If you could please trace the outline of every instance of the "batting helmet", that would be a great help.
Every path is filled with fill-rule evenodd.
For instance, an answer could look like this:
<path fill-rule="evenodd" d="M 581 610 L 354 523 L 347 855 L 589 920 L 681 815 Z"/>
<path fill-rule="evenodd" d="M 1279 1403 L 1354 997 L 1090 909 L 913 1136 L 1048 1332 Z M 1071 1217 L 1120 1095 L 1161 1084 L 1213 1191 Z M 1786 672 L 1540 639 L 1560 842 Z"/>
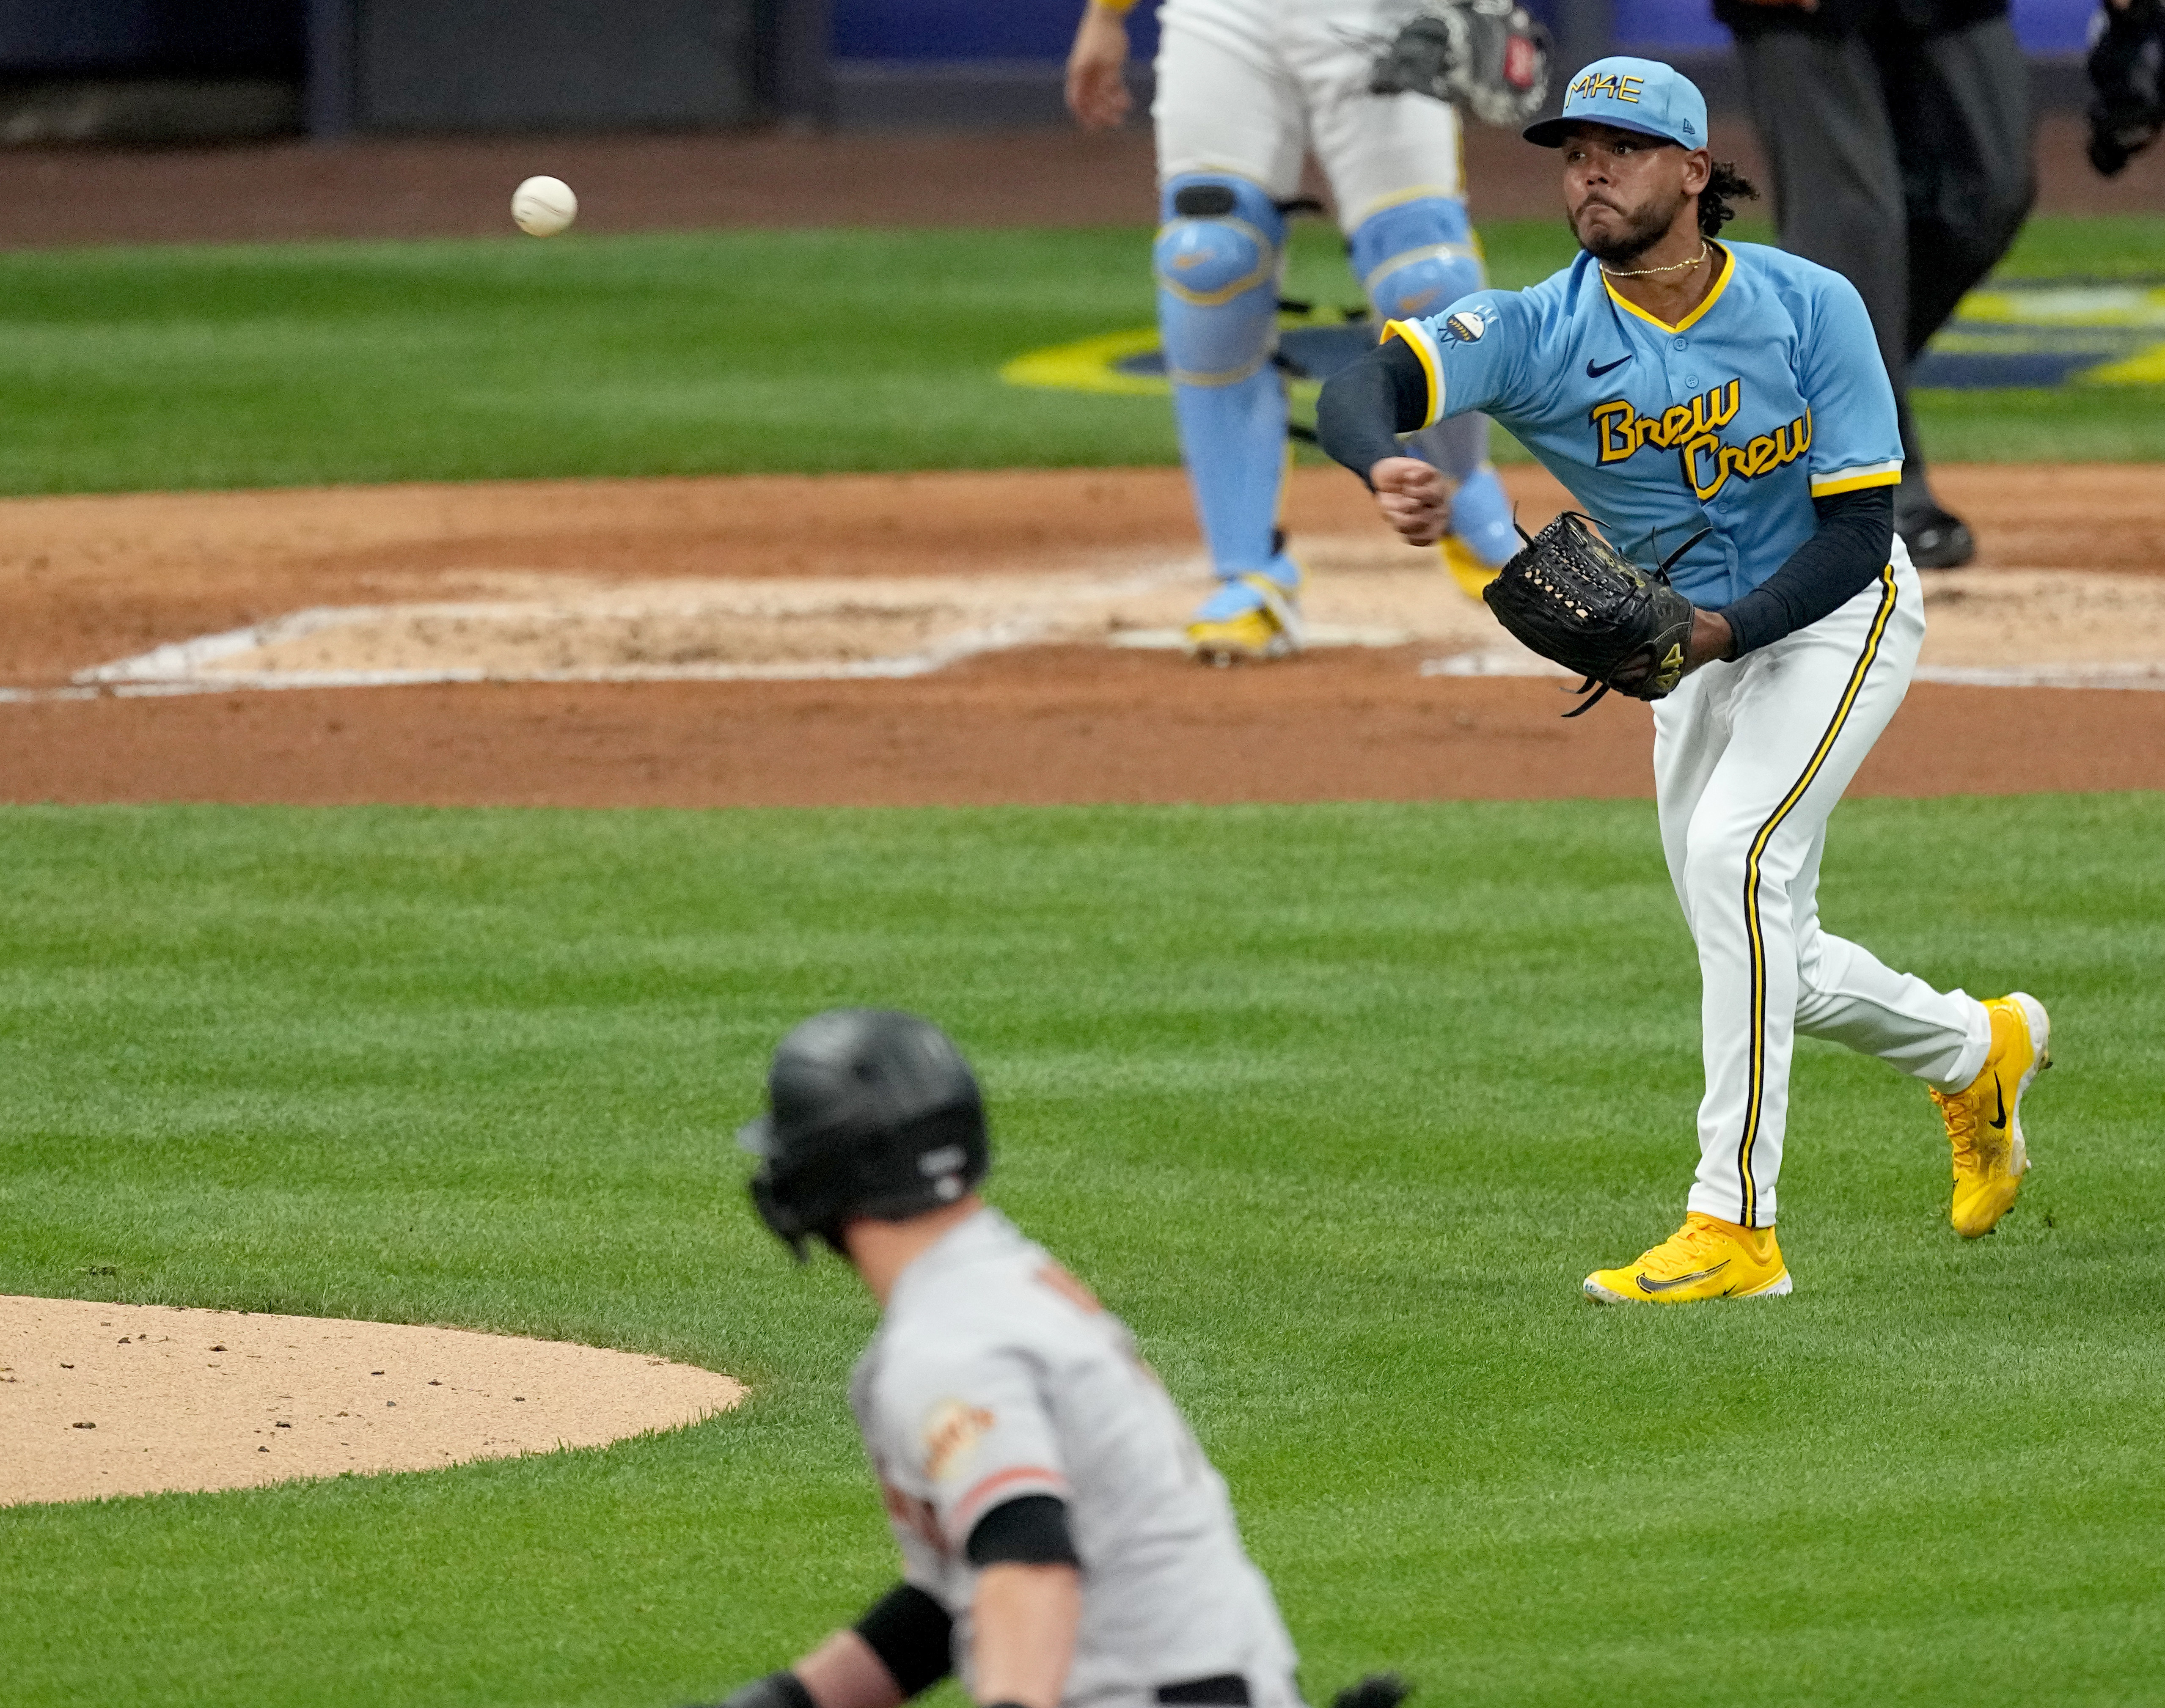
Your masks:
<path fill-rule="evenodd" d="M 891 1010 L 842 1008 L 819 1014 L 795 1027 L 777 1046 L 768 1074 L 769 1111 L 740 1129 L 739 1144 L 761 1161 L 749 1185 L 754 1204 L 764 1223 L 803 1260 L 806 1239 L 816 1234 L 840 1252 L 841 1226 L 853 1217 L 903 1220 L 958 1200 L 988 1172 L 990 1152 L 980 1089 L 967 1062 L 940 1029 L 914 1015 Z"/>

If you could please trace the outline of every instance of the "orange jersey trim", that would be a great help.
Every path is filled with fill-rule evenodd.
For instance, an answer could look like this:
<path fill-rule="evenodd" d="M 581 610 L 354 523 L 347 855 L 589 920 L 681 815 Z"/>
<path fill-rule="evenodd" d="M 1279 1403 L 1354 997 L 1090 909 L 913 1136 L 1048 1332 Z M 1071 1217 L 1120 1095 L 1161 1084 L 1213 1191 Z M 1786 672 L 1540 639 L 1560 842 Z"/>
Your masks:
<path fill-rule="evenodd" d="M 992 1473 L 968 1489 L 954 1506 L 950 1527 L 966 1541 L 976 1516 L 995 1503 L 986 1498 L 1002 1489 L 1019 1484 L 1034 1484 L 1049 1490 L 1066 1494 L 1069 1485 L 1062 1473 L 1051 1468 L 1035 1466 L 1016 1466 Z"/>

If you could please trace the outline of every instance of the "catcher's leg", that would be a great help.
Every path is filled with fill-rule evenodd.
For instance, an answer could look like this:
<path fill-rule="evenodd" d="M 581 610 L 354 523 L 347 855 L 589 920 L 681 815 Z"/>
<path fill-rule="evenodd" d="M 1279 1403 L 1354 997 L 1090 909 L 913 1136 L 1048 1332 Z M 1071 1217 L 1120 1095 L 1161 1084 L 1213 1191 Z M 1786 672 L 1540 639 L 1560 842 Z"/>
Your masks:
<path fill-rule="evenodd" d="M 1829 814 L 1904 693 L 1923 631 L 1921 594 L 1904 561 L 1833 614 L 1742 660 L 1706 667 L 1656 708 L 1657 783 L 1667 850 L 1700 957 L 1705 1091 L 1699 1113 L 1700 1161 L 1689 1209 L 1751 1230 L 1774 1224 L 1794 1033 L 1804 993 L 1799 962 L 1810 925 L 1798 907 L 1810 892 L 1805 878 Z"/>
<path fill-rule="evenodd" d="M 1289 50 L 1309 105 L 1315 150 L 1332 186 L 1341 224 L 1348 235 L 1353 267 L 1376 314 L 1383 319 L 1430 316 L 1486 282 L 1478 248 L 1466 214 L 1458 114 L 1451 106 L 1419 94 L 1375 97 L 1367 92 L 1371 54 L 1347 35 L 1345 6 L 1318 3 L 1304 7 Z M 1451 531 L 1439 547 L 1445 562 L 1472 593 L 1518 548 L 1508 499 L 1488 459 L 1487 418 L 1472 414 L 1438 424 L 1409 441 L 1415 451 L 1453 482 Z"/>
<path fill-rule="evenodd" d="M 1190 646 L 1204 656 L 1265 657 L 1298 649 L 1299 569 L 1281 548 L 1276 529 L 1286 455 L 1285 387 L 1272 363 L 1284 219 L 1275 202 L 1298 186 L 1301 133 L 1289 84 L 1221 45 L 1175 28 L 1164 37 L 1156 105 L 1163 223 L 1153 250 L 1161 341 L 1173 390 L 1176 419 L 1198 515 L 1219 585 L 1190 621 Z"/>
<path fill-rule="evenodd" d="M 1363 220 L 1350 238 L 1351 261 L 1379 320 L 1431 317 L 1485 284 L 1485 273 L 1462 199 L 1422 197 L 1381 209 Z M 1479 414 L 1450 418 L 1411 436 L 1409 446 L 1453 481 L 1451 530 L 1441 547 L 1446 563 L 1474 593 L 1519 547 L 1509 502 L 1488 453 L 1489 421 Z"/>

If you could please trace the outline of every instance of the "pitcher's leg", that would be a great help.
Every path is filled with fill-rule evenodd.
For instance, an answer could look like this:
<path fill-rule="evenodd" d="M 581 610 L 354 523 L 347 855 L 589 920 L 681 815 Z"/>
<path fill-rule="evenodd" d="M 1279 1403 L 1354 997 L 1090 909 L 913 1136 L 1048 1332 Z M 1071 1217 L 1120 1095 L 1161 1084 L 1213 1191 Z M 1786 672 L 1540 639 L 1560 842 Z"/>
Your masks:
<path fill-rule="evenodd" d="M 1653 705 L 1655 733 L 1653 762 L 1658 823 L 1667 864 L 1688 930 L 1693 928 L 1690 894 L 1686 882 L 1688 834 L 1694 814 L 1725 749 L 1729 735 L 1728 709 L 1737 667 L 1724 663 L 1709 666 L 1685 677 L 1672 693 Z"/>
<path fill-rule="evenodd" d="M 1943 993 L 1915 976 L 1891 970 L 1861 946 L 1823 931 L 1819 924 L 1816 886 L 1825 835 L 1823 827 L 1809 857 L 1791 885 L 1791 912 L 1797 923 L 1799 983 L 1795 1031 L 1872 1055 L 1942 1091 L 1957 1090 L 1976 1078 L 1990 1044 L 1990 1025 L 1985 1006 L 1960 989 Z"/>
<path fill-rule="evenodd" d="M 1789 883 L 1799 853 L 1795 834 L 1784 835 L 1779 809 L 1787 790 L 1762 756 L 1732 746 L 1702 799 L 1687 834 L 1686 885 L 1702 978 L 1702 1051 L 1705 1083 L 1698 1120 L 1701 1158 L 1688 1200 L 1690 1210 L 1751 1229 L 1774 1225 L 1798 988 Z"/>
<path fill-rule="evenodd" d="M 1689 1200 L 1692 1210 L 1752 1229 L 1774 1223 L 1787 1108 L 1788 1072 L 1799 999 L 1800 930 L 1809 934 L 1815 919 L 1798 914 L 1799 879 L 1815 860 L 1825 819 L 1904 696 L 1922 634 L 1921 594 L 1905 561 L 1831 616 L 1738 662 L 1731 698 L 1730 741 L 1703 793 L 1687 835 L 1685 890 L 1701 962 L 1706 1091 L 1699 1120 L 1702 1157 Z"/>
<path fill-rule="evenodd" d="M 1824 832 L 1792 884 L 1792 909 L 1799 923 L 1798 1031 L 1874 1055 L 1928 1084 L 1951 1146 L 1954 1185 L 1950 1215 L 1957 1231 L 1972 1238 L 1989 1232 L 2015 1203 L 2029 1161 L 2021 1106 L 2039 1072 L 2050 1064 L 2050 1021 L 2042 1003 L 2024 992 L 1980 1003 L 1960 989 L 1941 993 L 1916 977 L 1890 970 L 1860 946 L 1823 933 L 1817 925 L 1816 886 Z"/>
<path fill-rule="evenodd" d="M 1796 879 L 1815 859 L 1825 814 L 1901 696 L 1921 632 L 1921 602 L 1912 575 L 1905 585 L 1918 616 L 1887 646 L 1896 592 L 1891 574 L 1873 595 L 1755 656 L 1702 667 L 1656 706 L 1656 784 L 1666 857 L 1700 957 L 1705 1089 L 1700 1112 L 1701 1158 L 1683 1227 L 1630 1263 L 1589 1274 L 1583 1290 L 1597 1303 L 1686 1303 L 1715 1298 L 1762 1298 L 1788 1293 L 1792 1284 L 1773 1227 L 1798 984 Z"/>

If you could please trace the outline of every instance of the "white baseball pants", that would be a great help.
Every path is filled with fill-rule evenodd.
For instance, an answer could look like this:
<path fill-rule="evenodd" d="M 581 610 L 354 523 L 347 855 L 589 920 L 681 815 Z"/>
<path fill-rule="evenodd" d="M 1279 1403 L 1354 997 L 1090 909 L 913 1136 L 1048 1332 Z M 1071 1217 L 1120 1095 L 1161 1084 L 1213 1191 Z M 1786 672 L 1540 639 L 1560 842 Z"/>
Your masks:
<path fill-rule="evenodd" d="M 1366 87 L 1377 47 L 1364 38 L 1391 34 L 1404 13 L 1342 0 L 1168 0 L 1162 11 L 1153 116 L 1161 183 L 1184 173 L 1224 171 L 1246 178 L 1281 202 L 1298 194 L 1304 153 L 1313 150 L 1330 181 L 1341 228 L 1349 234 L 1383 207 L 1423 197 L 1464 198 L 1459 121 L 1451 106 L 1422 96 L 1372 97 Z"/>
<path fill-rule="evenodd" d="M 1982 1070 L 1990 1038 L 1983 1004 L 1886 967 L 1862 947 L 1821 930 L 1815 894 L 1827 820 L 1848 783 L 1903 700 L 1925 630 L 1920 585 L 1898 537 L 1893 562 L 1874 583 L 1830 616 L 1740 660 L 1702 667 L 1654 708 L 1656 788 L 1665 857 L 1700 959 L 1705 1087 L 1699 1119 L 1701 1157 L 1688 1207 L 1753 1228 L 1774 1225 L 1794 1035 L 1839 1041 L 1946 1091 L 1963 1088 Z"/>

